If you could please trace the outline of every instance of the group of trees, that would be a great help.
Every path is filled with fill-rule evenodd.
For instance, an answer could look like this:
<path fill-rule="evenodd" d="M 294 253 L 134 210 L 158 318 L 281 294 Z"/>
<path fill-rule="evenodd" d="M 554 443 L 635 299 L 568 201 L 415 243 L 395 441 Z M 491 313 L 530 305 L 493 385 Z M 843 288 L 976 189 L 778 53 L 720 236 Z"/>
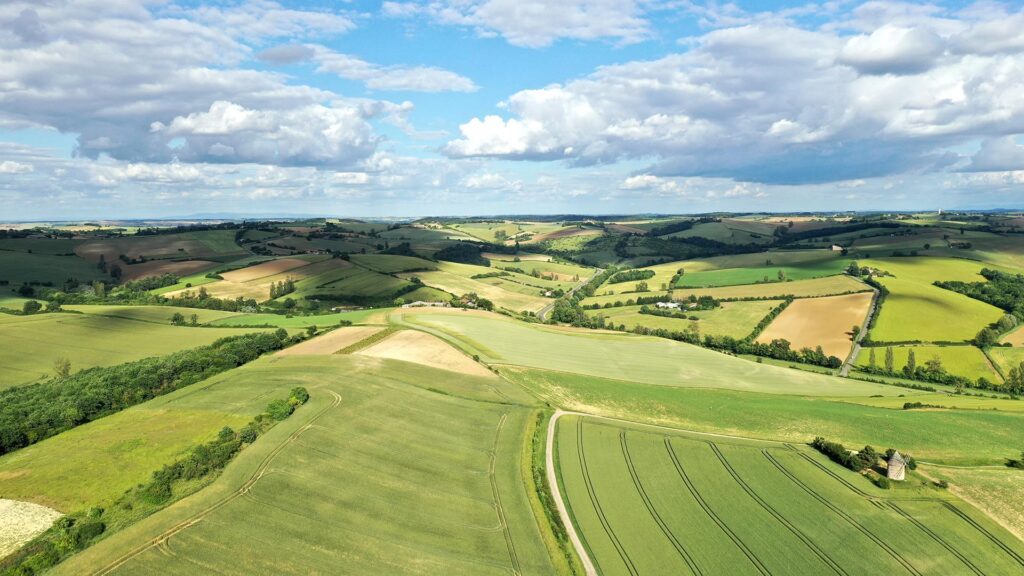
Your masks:
<path fill-rule="evenodd" d="M 40 383 L 13 387 L 0 391 L 0 455 L 29 445 L 79 425 L 175 390 L 254 360 L 264 353 L 284 347 L 289 336 L 284 329 L 271 333 L 257 333 L 221 339 L 209 345 L 157 358 L 150 358 L 109 367 L 90 368 L 65 377 L 59 376 Z"/>
<path fill-rule="evenodd" d="M 171 318 L 171 324 L 178 326 L 183 326 L 187 325 L 194 326 L 198 326 L 198 314 L 191 314 L 187 323 L 185 317 L 181 312 L 175 312 Z"/>
<path fill-rule="evenodd" d="M 957 292 L 987 303 L 1002 309 L 1013 316 L 1019 321 L 1024 321 L 1024 274 L 1011 274 L 984 268 L 979 273 L 989 281 L 982 282 L 941 281 L 935 282 L 936 286 Z"/>
<path fill-rule="evenodd" d="M 291 293 L 295 291 L 295 281 L 289 277 L 284 280 L 275 283 L 271 283 L 269 291 L 270 299 L 275 299 Z"/>
<path fill-rule="evenodd" d="M 852 451 L 845 448 L 841 443 L 831 442 L 822 437 L 817 437 L 812 441 L 811 446 L 828 457 L 833 461 L 851 470 L 859 472 L 872 467 L 876 465 L 879 459 L 879 455 L 874 448 L 868 445 L 859 451 Z"/>
<path fill-rule="evenodd" d="M 646 280 L 654 277 L 656 273 L 652 270 L 646 269 L 632 269 L 616 273 L 607 280 L 608 285 L 630 281 L 637 281 Z"/>
<path fill-rule="evenodd" d="M 159 275 L 146 277 L 136 280 L 126 282 L 121 286 L 124 290 L 132 292 L 143 292 L 177 284 L 180 280 L 179 276 L 170 273 Z"/>

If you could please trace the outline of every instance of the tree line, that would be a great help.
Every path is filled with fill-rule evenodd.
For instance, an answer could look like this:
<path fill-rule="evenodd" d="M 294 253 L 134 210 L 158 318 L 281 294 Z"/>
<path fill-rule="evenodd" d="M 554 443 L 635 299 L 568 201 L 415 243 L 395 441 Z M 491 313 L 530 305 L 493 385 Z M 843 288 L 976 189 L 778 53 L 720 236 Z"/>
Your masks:
<path fill-rule="evenodd" d="M 302 387 L 292 388 L 287 399 L 278 399 L 271 402 L 264 411 L 237 432 L 229 427 L 222 428 L 216 438 L 194 447 L 181 459 L 154 472 L 151 480 L 128 491 L 116 500 L 110 508 L 95 507 L 62 517 L 51 527 L 15 553 L 0 561 L 0 576 L 26 576 L 43 572 L 77 551 L 84 550 L 102 535 L 124 527 L 147 514 L 136 509 L 147 510 L 151 513 L 163 507 L 175 496 L 174 487 L 178 481 L 192 481 L 207 478 L 219 472 L 243 449 L 278 422 L 285 419 L 309 399 L 308 391 Z"/>
<path fill-rule="evenodd" d="M 209 345 L 156 358 L 149 358 L 109 367 L 89 368 L 64 378 L 58 377 L 39 383 L 13 387 L 0 391 L 0 455 L 25 447 L 77 426 L 173 391 L 252 361 L 265 353 L 283 348 L 289 341 L 287 331 L 282 329 L 272 333 L 256 333 L 220 339 Z"/>

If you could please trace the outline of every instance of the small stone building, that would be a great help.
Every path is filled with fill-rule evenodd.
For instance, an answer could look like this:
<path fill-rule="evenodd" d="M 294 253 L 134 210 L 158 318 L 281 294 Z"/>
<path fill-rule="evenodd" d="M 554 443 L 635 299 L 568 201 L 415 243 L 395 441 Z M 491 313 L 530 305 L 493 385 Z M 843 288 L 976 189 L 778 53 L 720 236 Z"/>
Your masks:
<path fill-rule="evenodd" d="M 887 464 L 887 477 L 891 480 L 902 481 L 905 479 L 906 461 L 898 451 L 894 451 Z"/>

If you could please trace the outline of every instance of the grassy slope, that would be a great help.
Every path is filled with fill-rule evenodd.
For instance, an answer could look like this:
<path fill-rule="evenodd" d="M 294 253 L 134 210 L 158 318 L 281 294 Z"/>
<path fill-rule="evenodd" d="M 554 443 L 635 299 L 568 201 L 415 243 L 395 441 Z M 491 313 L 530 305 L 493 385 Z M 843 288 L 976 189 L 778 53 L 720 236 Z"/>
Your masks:
<path fill-rule="evenodd" d="M 713 288 L 693 289 L 676 288 L 673 292 L 674 299 L 684 299 L 692 294 L 698 296 L 707 295 L 717 298 L 778 297 L 789 294 L 799 297 L 816 296 L 871 290 L 868 286 L 848 276 L 842 275 L 800 281 L 767 283 Z M 627 282 L 620 285 L 603 285 L 596 292 L 597 296 L 584 299 L 583 304 L 600 304 L 620 302 L 639 296 L 647 296 L 662 295 L 668 292 L 656 290 L 672 276 L 661 281 L 658 276 L 647 281 L 653 292 L 638 294 L 615 294 L 605 295 L 606 291 L 616 292 L 610 287 L 619 286 L 619 290 L 631 290 L 635 283 Z"/>
<path fill-rule="evenodd" d="M 15 284 L 31 282 L 50 282 L 59 288 L 67 278 L 74 278 L 82 282 L 90 282 L 94 280 L 103 280 L 109 282 L 109 276 L 98 269 L 96 265 L 76 256 L 55 255 L 36 253 L 0 251 L 0 280 L 10 281 L 11 287 L 0 287 L 2 291 L 13 290 Z"/>
<path fill-rule="evenodd" d="M 212 323 L 219 320 L 227 320 L 241 315 L 234 312 L 167 306 L 98 305 L 64 305 L 63 310 L 80 312 L 91 315 L 119 318 L 164 324 L 170 324 L 171 317 L 176 313 L 180 313 L 185 317 L 186 321 L 190 321 L 192 315 L 196 315 L 198 323 L 203 324 Z"/>
<path fill-rule="evenodd" d="M 869 395 L 848 398 L 800 397 L 732 391 L 677 388 L 543 370 L 504 368 L 503 373 L 543 399 L 564 409 L 690 430 L 799 443 L 809 442 L 819 435 L 853 446 L 897 447 L 925 460 L 957 464 L 999 464 L 1016 454 L 1024 443 L 1024 413 L 987 410 L 904 410 L 866 406 L 858 403 L 880 400 Z M 932 394 L 910 392 L 928 403 L 955 403 L 964 399 Z M 949 435 L 955 429 L 956 441 L 950 441 Z"/>
<path fill-rule="evenodd" d="M 942 363 L 943 368 L 951 374 L 965 377 L 975 380 L 981 376 L 992 382 L 998 382 L 1002 380 L 992 367 L 981 350 L 974 346 L 907 346 L 893 347 L 894 365 L 896 369 L 900 370 L 906 365 L 910 350 L 914 351 L 916 364 L 922 367 L 927 361 L 937 357 Z M 868 366 L 870 361 L 870 349 L 866 348 L 859 354 L 856 365 L 861 366 Z M 875 347 L 876 366 L 884 367 L 885 359 L 885 347 Z"/>
<path fill-rule="evenodd" d="M 978 272 L 984 265 L 980 263 L 957 259 L 917 258 L 861 260 L 860 265 L 885 270 L 894 277 L 882 277 L 878 280 L 889 289 L 890 293 L 883 305 L 871 334 L 871 339 L 881 342 L 920 341 L 930 342 L 967 340 L 974 337 L 981 328 L 997 319 L 1003 314 L 1001 310 L 985 303 L 932 285 L 936 280 L 984 281 Z"/>
<path fill-rule="evenodd" d="M 258 329 L 224 328 L 180 327 L 149 322 L 86 314 L 53 313 L 25 317 L 0 315 L 0 387 L 28 383 L 53 374 L 53 363 L 60 356 L 70 360 L 73 371 L 95 366 L 107 366 L 208 344 L 220 338 L 252 332 Z"/>
<path fill-rule="evenodd" d="M 453 313 L 417 314 L 411 311 L 403 316 L 405 321 L 432 331 L 490 363 L 536 367 L 643 382 L 671 387 L 719 388 L 785 394 L 813 394 L 827 396 L 866 396 L 871 394 L 896 395 L 897 388 L 839 379 L 751 362 L 701 348 L 664 339 L 625 334 L 572 331 L 515 322 L 503 318 Z"/>
<path fill-rule="evenodd" d="M 765 301 L 726 302 L 718 309 L 702 311 L 687 311 L 686 315 L 700 318 L 697 322 L 701 335 L 724 335 L 741 338 L 750 334 L 755 326 L 775 307 L 782 302 L 777 300 Z M 692 320 L 663 317 L 639 313 L 641 306 L 630 306 L 606 309 L 586 310 L 587 315 L 593 317 L 603 315 L 608 323 L 624 324 L 628 330 L 638 325 L 654 328 L 662 328 L 674 331 L 686 331 Z"/>
<path fill-rule="evenodd" d="M 368 309 L 349 312 L 342 312 L 324 315 L 304 316 L 291 316 L 275 314 L 243 314 L 235 315 L 212 322 L 213 326 L 238 326 L 270 324 L 276 327 L 295 328 L 302 328 L 313 325 L 321 327 L 333 326 L 344 320 L 356 323 L 360 323 L 366 320 L 370 316 L 390 309 Z"/>
<path fill-rule="evenodd" d="M 147 548 L 114 571 L 120 574 L 188 572 L 198 568 L 223 574 L 389 573 L 505 574 L 514 569 L 524 574 L 545 574 L 553 571 L 529 505 L 519 469 L 526 419 L 532 412 L 525 407 L 490 402 L 501 397 L 471 378 L 452 378 L 450 373 L 431 384 L 443 393 L 419 387 L 424 376 L 440 376 L 429 369 L 400 363 L 370 362 L 357 357 L 332 355 L 314 359 L 281 359 L 269 370 L 306 376 L 312 401 L 238 457 L 213 486 L 103 542 L 63 565 L 56 573 L 75 574 L 107 564 L 187 519 L 203 519 L 171 535 L 166 546 L 189 554 L 170 558 L 158 547 Z M 237 489 L 248 481 L 245 497 L 237 497 Z"/>
<path fill-rule="evenodd" d="M 687 273 L 680 279 L 677 285 L 681 288 L 689 287 L 698 288 L 752 284 L 762 282 L 773 282 L 778 281 L 778 274 L 782 271 L 784 279 L 801 280 L 838 275 L 847 267 L 849 260 L 832 259 L 799 265 L 785 266 L 781 265 L 726 269 L 711 271 Z"/>
<path fill-rule="evenodd" d="M 908 573 L 907 565 L 917 572 L 962 573 L 971 565 L 984 566 L 987 574 L 1014 574 L 1022 567 L 1019 561 L 943 506 L 949 501 L 948 493 L 905 485 L 891 491 L 883 491 L 804 448 L 795 450 L 779 445 L 643 431 L 570 416 L 558 425 L 559 463 L 568 501 L 603 574 L 658 573 L 687 574 L 740 574 L 777 573 L 814 575 L 831 572 L 830 564 L 853 573 Z M 992 523 L 982 520 L 982 525 L 1019 556 L 1024 546 Z M 886 502 L 890 502 L 932 531 L 950 538 L 941 543 Z"/>
<path fill-rule="evenodd" d="M 999 347 L 990 349 L 989 353 L 993 360 L 1000 368 L 1003 371 L 1004 375 L 1008 375 L 1010 369 L 1020 366 L 1024 361 L 1024 348 L 1016 347 L 1018 348 Z"/>

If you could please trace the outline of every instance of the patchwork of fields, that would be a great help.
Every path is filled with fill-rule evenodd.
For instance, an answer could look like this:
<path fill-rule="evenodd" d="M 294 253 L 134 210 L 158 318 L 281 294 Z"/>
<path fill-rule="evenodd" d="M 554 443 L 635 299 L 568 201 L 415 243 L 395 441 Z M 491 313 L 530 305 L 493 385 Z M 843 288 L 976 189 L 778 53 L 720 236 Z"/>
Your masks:
<path fill-rule="evenodd" d="M 1006 346 L 975 347 L 970 341 L 1005 310 L 933 285 L 937 281 L 981 282 L 983 266 L 1018 273 L 1024 270 L 1024 250 L 1006 215 L 901 216 L 765 215 L 574 220 L 440 219 L 412 223 L 311 218 L 154 231 L 144 223 L 105 234 L 100 226 L 48 227 L 0 240 L 0 390 L 11 399 L 1 409 L 0 502 L 0 575 L 30 553 L 68 556 L 46 574 L 591 574 L 691 574 L 703 576 L 743 574 L 1018 574 L 1024 572 L 1023 477 L 1014 463 L 1024 445 L 1024 405 L 1010 371 L 1024 365 L 1024 329 L 999 331 Z M 66 357 L 73 372 L 191 349 L 228 336 L 281 329 L 290 335 L 238 343 L 235 363 L 217 367 L 208 357 L 109 382 L 98 369 L 79 398 L 59 375 Z M 853 448 L 892 448 L 916 459 L 904 482 L 874 483 L 886 469 L 882 459 L 855 473 L 807 446 L 817 435 Z M 844 359 L 853 347 L 854 328 L 868 325 L 875 280 L 887 291 L 851 374 L 755 345 L 779 339 Z M 677 309 L 677 317 L 642 314 L 636 298 L 657 296 L 688 304 L 709 295 L 719 306 L 705 310 Z M 621 271 L 648 264 L 652 277 L 594 286 L 585 282 L 610 265 Z M 944 374 L 876 375 L 890 347 L 899 373 L 913 350 L 917 366 L 941 367 Z M 623 333 L 637 328 L 720 337 L 712 349 L 654 336 Z M 172 271 L 181 277 L 125 286 L 109 270 L 118 264 L 125 280 Z M 175 307 L 163 298 L 201 289 L 213 299 Z M 4 558 L 62 514 L 70 516 L 27 547 Z M 495 312 L 464 308 L 469 293 L 493 302 Z M 68 397 L 55 402 L 40 397 L 42 377 Z M 34 313 L 25 294 L 64 311 Z M 402 307 L 415 300 L 450 302 L 452 307 Z M 167 495 L 147 490 L 176 473 Z M 580 287 L 590 296 L 578 301 L 564 295 Z M 104 522 L 101 533 L 85 534 L 92 521 Z"/>

